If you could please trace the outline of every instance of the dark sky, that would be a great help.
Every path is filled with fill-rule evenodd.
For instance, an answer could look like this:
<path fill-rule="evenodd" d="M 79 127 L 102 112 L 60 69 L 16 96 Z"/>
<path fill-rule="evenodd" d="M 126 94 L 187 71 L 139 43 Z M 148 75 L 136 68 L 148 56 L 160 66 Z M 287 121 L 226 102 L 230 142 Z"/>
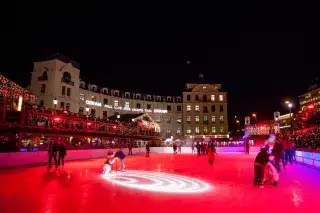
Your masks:
<path fill-rule="evenodd" d="M 180 3 L 162 4 L 158 3 L 140 4 L 133 0 L 117 5 L 108 5 L 104 3 L 93 3 L 87 2 L 70 5 L 58 2 L 39 5 L 21 5 L 16 7 L 15 24 L 8 27 L 7 39 L 2 50 L 4 55 L 1 72 L 19 84 L 27 85 L 30 78 L 34 59 L 45 54 L 59 52 L 72 58 L 80 63 L 82 79 L 98 85 L 132 91 L 164 95 L 180 95 L 187 81 L 197 80 L 199 73 L 203 73 L 207 81 L 223 84 L 223 91 L 229 92 L 229 116 L 244 116 L 258 111 L 260 119 L 271 118 L 276 110 L 284 111 L 283 100 L 288 97 L 295 98 L 306 91 L 311 82 L 320 72 L 320 48 L 319 17 L 314 16 L 317 7 L 310 5 L 298 5 L 291 1 L 285 2 L 281 5 L 276 1 L 249 3 L 241 3 L 225 5 L 212 5 Z M 185 63 L 189 60 L 190 64 Z"/>

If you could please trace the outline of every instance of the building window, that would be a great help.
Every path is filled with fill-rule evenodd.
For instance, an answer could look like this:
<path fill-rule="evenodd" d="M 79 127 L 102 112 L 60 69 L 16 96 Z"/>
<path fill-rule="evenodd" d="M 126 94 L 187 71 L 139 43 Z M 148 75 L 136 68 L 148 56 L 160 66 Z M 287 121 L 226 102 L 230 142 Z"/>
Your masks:
<path fill-rule="evenodd" d="M 191 116 L 187 116 L 186 119 L 187 122 L 191 122 Z"/>
<path fill-rule="evenodd" d="M 44 106 L 44 100 L 40 100 L 40 106 Z"/>
<path fill-rule="evenodd" d="M 216 117 L 214 116 L 211 117 L 211 122 L 214 123 L 216 122 Z"/>
<path fill-rule="evenodd" d="M 178 134 L 182 133 L 181 132 L 180 128 L 177 128 L 177 132 L 176 130 L 177 134 Z"/>
<path fill-rule="evenodd" d="M 71 88 L 67 88 L 67 96 L 71 96 Z"/>
<path fill-rule="evenodd" d="M 78 113 L 82 115 L 83 115 L 84 111 L 84 107 L 80 107 L 79 110 L 79 112 Z"/>
<path fill-rule="evenodd" d="M 46 84 L 41 84 L 41 93 L 45 93 L 46 88 Z"/>
<path fill-rule="evenodd" d="M 103 117 L 105 120 L 108 116 L 107 111 L 103 111 Z"/>
<path fill-rule="evenodd" d="M 156 122 L 160 123 L 161 121 L 161 116 L 157 116 L 156 121 Z"/>
<path fill-rule="evenodd" d="M 220 105 L 220 112 L 223 112 L 224 110 L 224 109 L 223 105 Z"/>
<path fill-rule="evenodd" d="M 181 106 L 177 106 L 177 111 L 180 112 L 181 110 Z"/>
<path fill-rule="evenodd" d="M 203 118 L 203 122 L 204 124 L 208 124 L 208 116 L 204 116 Z"/>
<path fill-rule="evenodd" d="M 181 117 L 178 117 L 177 119 L 177 123 L 179 123 L 179 125 L 182 121 Z"/>
<path fill-rule="evenodd" d="M 147 104 L 147 109 L 151 109 L 151 104 Z"/>
<path fill-rule="evenodd" d="M 80 93 L 80 100 L 83 101 L 85 100 L 85 95 L 82 93 Z"/>
<path fill-rule="evenodd" d="M 216 127 L 212 127 L 212 133 L 216 133 Z"/>
<path fill-rule="evenodd" d="M 166 130 L 166 133 L 169 133 L 167 134 L 171 133 L 170 129 L 168 127 Z"/>
<path fill-rule="evenodd" d="M 208 113 L 208 107 L 207 106 L 203 106 L 203 113 Z"/>
<path fill-rule="evenodd" d="M 65 106 L 63 101 L 62 103 L 61 101 L 60 105 L 60 109 L 64 109 Z"/>
<path fill-rule="evenodd" d="M 198 123 L 199 123 L 200 117 L 199 116 L 195 116 L 195 122 Z"/>
<path fill-rule="evenodd" d="M 125 108 L 130 108 L 130 103 L 129 102 L 125 102 Z"/>
<path fill-rule="evenodd" d="M 91 116 L 92 114 L 94 118 L 95 117 L 96 111 L 95 109 L 91 109 Z"/>
<path fill-rule="evenodd" d="M 92 96 L 92 101 L 96 101 L 96 96 Z"/>
<path fill-rule="evenodd" d="M 66 88 L 65 86 L 62 86 L 62 89 L 61 94 L 64 95 L 65 95 L 65 94 L 66 90 L 65 92 Z"/>
<path fill-rule="evenodd" d="M 223 101 L 223 95 L 219 95 L 219 101 Z"/>
<path fill-rule="evenodd" d="M 167 123 L 170 124 L 171 122 L 171 117 L 168 117 L 167 119 Z"/>
<path fill-rule="evenodd" d="M 167 105 L 167 111 L 171 111 L 171 105 Z"/>
<path fill-rule="evenodd" d="M 199 106 L 197 104 L 195 107 L 195 111 L 198 112 L 199 110 Z"/>
<path fill-rule="evenodd" d="M 191 134 L 191 129 L 187 129 L 187 134 Z"/>
<path fill-rule="evenodd" d="M 187 111 L 190 112 L 191 110 L 191 106 L 189 105 L 187 105 Z"/>
<path fill-rule="evenodd" d="M 207 102 L 207 96 L 205 95 L 203 95 L 203 102 Z"/>
<path fill-rule="evenodd" d="M 197 94 L 195 97 L 196 102 L 197 101 L 199 101 L 199 96 Z"/>
<path fill-rule="evenodd" d="M 191 97 L 190 99 L 190 95 L 187 95 L 187 101 L 190 101 Z"/>
<path fill-rule="evenodd" d="M 216 109 L 215 105 L 212 105 L 211 107 L 211 111 L 214 112 L 216 111 Z"/>
<path fill-rule="evenodd" d="M 141 108 L 141 104 L 139 103 L 137 103 L 136 106 L 137 109 L 140 109 Z"/>
<path fill-rule="evenodd" d="M 224 123 L 224 119 L 223 116 L 220 116 L 220 123 Z"/>
<path fill-rule="evenodd" d="M 215 95 L 211 95 L 211 101 L 215 101 Z"/>
<path fill-rule="evenodd" d="M 70 111 L 70 103 L 66 103 L 66 110 L 69 111 Z"/>
<path fill-rule="evenodd" d="M 195 133 L 198 134 L 199 134 L 200 130 L 199 127 L 196 127 L 195 129 Z"/>
<path fill-rule="evenodd" d="M 103 104 L 106 105 L 108 105 L 108 99 L 104 98 L 103 100 Z"/>
<path fill-rule="evenodd" d="M 224 127 L 220 127 L 220 133 L 223 133 L 224 131 Z"/>
<path fill-rule="evenodd" d="M 204 129 L 204 134 L 207 134 L 208 132 L 207 126 L 205 126 Z"/>
<path fill-rule="evenodd" d="M 119 104 L 118 100 L 115 100 L 114 103 L 114 107 L 118 107 L 119 105 Z"/>

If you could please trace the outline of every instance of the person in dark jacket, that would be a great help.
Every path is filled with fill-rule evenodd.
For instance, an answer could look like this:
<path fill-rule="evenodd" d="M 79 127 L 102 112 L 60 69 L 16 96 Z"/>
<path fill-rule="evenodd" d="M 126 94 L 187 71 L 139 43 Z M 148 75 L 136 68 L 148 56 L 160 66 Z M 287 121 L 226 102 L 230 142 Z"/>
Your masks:
<path fill-rule="evenodd" d="M 54 160 L 56 169 L 58 168 L 57 157 L 58 148 L 58 144 L 54 141 L 52 141 L 49 143 L 48 152 L 48 169 L 51 169 L 52 165 L 52 157 Z"/>
<path fill-rule="evenodd" d="M 277 140 L 274 145 L 272 151 L 272 155 L 274 156 L 275 160 L 275 166 L 278 172 L 282 171 L 281 170 L 280 165 L 280 161 L 282 161 L 283 167 L 284 168 L 285 168 L 284 153 L 284 148 L 282 144 Z"/>
<path fill-rule="evenodd" d="M 150 146 L 148 142 L 146 145 L 146 156 L 144 157 L 150 157 Z"/>
<path fill-rule="evenodd" d="M 173 150 L 174 154 L 177 154 L 177 146 L 174 142 L 173 144 Z"/>
<path fill-rule="evenodd" d="M 263 186 L 264 172 L 265 166 L 269 161 L 269 155 L 266 149 L 265 148 L 261 148 L 260 152 L 257 155 L 254 162 L 254 185 L 259 185 L 261 189 Z"/>
<path fill-rule="evenodd" d="M 58 161 L 58 165 L 60 168 L 60 165 L 63 170 L 64 164 L 64 159 L 67 154 L 66 149 L 66 148 L 63 142 L 62 141 L 59 145 Z"/>
<path fill-rule="evenodd" d="M 128 144 L 128 148 L 129 152 L 128 155 L 132 155 L 132 145 L 131 140 Z"/>
<path fill-rule="evenodd" d="M 120 159 L 121 169 L 119 170 L 124 171 L 126 167 L 124 161 L 125 157 L 126 157 L 121 148 L 119 148 L 117 152 L 116 152 L 114 157 Z"/>

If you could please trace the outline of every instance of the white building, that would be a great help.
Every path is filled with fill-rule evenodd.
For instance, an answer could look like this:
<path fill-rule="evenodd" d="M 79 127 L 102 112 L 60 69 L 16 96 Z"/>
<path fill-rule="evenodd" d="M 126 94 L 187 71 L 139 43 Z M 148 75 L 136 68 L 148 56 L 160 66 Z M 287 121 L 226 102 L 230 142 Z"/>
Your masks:
<path fill-rule="evenodd" d="M 186 135 L 190 135 L 193 131 L 195 134 L 206 133 L 222 135 L 228 133 L 227 120 L 226 93 L 219 93 L 215 86 L 207 85 L 207 90 L 202 89 L 190 92 L 191 97 L 196 93 L 201 93 L 201 97 L 208 89 L 208 101 L 213 93 L 218 99 L 210 102 L 201 103 L 202 99 L 197 101 L 195 100 L 191 102 L 187 97 L 189 93 L 183 92 L 185 103 L 183 103 L 182 97 L 162 96 L 136 93 L 103 87 L 99 87 L 93 84 L 89 84 L 80 79 L 80 71 L 76 63 L 66 57 L 60 55 L 56 55 L 51 58 L 35 62 L 32 74 L 31 89 L 38 97 L 37 103 L 41 105 L 45 105 L 51 108 L 65 109 L 75 113 L 87 114 L 93 114 L 97 117 L 103 118 L 118 114 L 137 113 L 146 112 L 160 125 L 161 135 L 165 137 Z M 187 111 L 190 104 L 192 108 L 196 107 L 197 102 L 201 108 L 207 106 L 209 110 L 211 106 L 217 102 L 217 110 L 221 109 L 219 105 L 223 105 L 225 111 L 210 112 L 207 117 L 209 121 L 208 125 L 203 124 L 199 125 L 199 131 L 197 130 L 197 123 L 194 123 L 196 126 L 192 126 L 185 120 L 183 123 L 183 119 L 189 119 L 186 115 L 191 115 L 193 120 L 197 113 L 196 111 L 191 112 Z M 223 123 L 214 124 L 212 115 L 217 116 L 217 122 L 223 116 Z M 53 101 L 56 97 L 58 101 L 58 105 L 54 106 Z M 202 112 L 198 116 L 205 116 L 206 113 Z M 224 100 L 219 100 L 222 94 Z M 85 112 L 88 106 L 90 112 Z M 186 124 L 186 128 L 182 127 Z M 216 130 L 213 132 L 214 126 Z"/>

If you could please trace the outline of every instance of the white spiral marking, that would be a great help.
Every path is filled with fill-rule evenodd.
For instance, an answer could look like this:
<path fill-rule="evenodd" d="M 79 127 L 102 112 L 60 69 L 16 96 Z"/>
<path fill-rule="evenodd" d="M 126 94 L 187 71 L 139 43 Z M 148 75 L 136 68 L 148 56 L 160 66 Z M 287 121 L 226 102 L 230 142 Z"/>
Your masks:
<path fill-rule="evenodd" d="M 102 178 L 113 183 L 123 186 L 137 189 L 161 192 L 178 193 L 198 193 L 208 191 L 211 187 L 209 184 L 203 181 L 196 179 L 183 176 L 170 174 L 166 173 L 155 172 L 141 171 L 129 170 L 125 172 L 121 172 L 110 174 L 103 174 Z"/>

